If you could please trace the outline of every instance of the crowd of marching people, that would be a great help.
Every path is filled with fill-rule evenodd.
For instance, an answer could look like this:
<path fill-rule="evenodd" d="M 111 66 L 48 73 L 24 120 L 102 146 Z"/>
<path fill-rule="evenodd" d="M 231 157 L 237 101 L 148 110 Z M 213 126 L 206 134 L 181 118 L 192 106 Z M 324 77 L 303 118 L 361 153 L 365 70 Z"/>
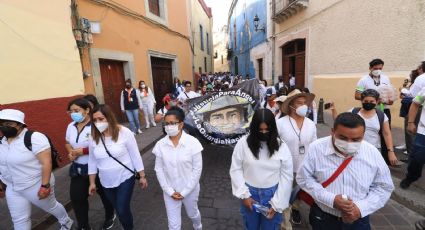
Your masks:
<path fill-rule="evenodd" d="M 297 88 L 295 76 L 290 76 L 288 85 L 280 75 L 277 83 L 270 86 L 265 80 L 259 80 L 259 108 L 255 110 L 249 125 L 249 132 L 238 141 L 233 150 L 231 166 L 229 170 L 233 195 L 241 201 L 241 213 L 245 229 L 292 229 L 292 225 L 301 225 L 300 205 L 303 201 L 310 206 L 309 221 L 313 229 L 351 229 L 356 230 L 371 229 L 369 216 L 384 206 L 390 197 L 394 187 L 388 166 L 399 166 L 400 162 L 395 155 L 391 130 L 391 107 L 397 98 L 389 78 L 383 74 L 384 61 L 375 58 L 369 64 L 369 73 L 360 80 L 355 88 L 354 99 L 360 102 L 348 111 L 338 114 L 335 102 L 328 105 L 335 121 L 330 135 L 321 139 L 317 135 L 317 107 L 314 94 L 307 88 Z M 121 93 L 120 105 L 129 122 L 129 128 L 118 123 L 116 116 L 108 105 L 99 104 L 95 96 L 89 95 L 71 100 L 66 108 L 71 120 L 67 127 L 65 136 L 67 156 L 71 162 L 69 169 L 70 183 L 69 190 L 71 201 L 75 214 L 75 222 L 68 215 L 63 205 L 56 201 L 54 189 L 56 181 L 52 173 L 55 149 L 46 135 L 28 130 L 24 113 L 14 109 L 4 109 L 0 111 L 0 197 L 5 195 L 15 230 L 31 230 L 31 203 L 56 217 L 61 225 L 61 230 L 67 230 L 75 226 L 79 229 L 91 229 L 89 217 L 89 197 L 96 194 L 100 196 L 105 212 L 103 229 L 111 229 L 117 217 L 124 230 L 136 229 L 130 206 L 134 185 L 146 189 L 149 183 L 146 178 L 144 167 L 135 136 L 143 133 L 138 112 L 143 112 L 146 130 L 161 121 L 166 135 L 158 141 L 152 151 L 155 156 L 155 172 L 163 194 L 169 229 L 181 229 L 181 209 L 183 204 L 194 229 L 202 229 L 202 216 L 198 207 L 203 147 L 199 140 L 185 131 L 185 108 L 187 100 L 236 87 L 251 77 L 236 75 L 227 72 L 202 74 L 193 82 L 174 79 L 172 91 L 163 98 L 164 107 L 156 111 L 153 91 L 141 80 L 135 88 L 129 79 Z M 425 159 L 424 147 L 425 135 L 425 113 L 420 114 L 425 100 L 425 62 L 422 62 L 400 89 L 401 107 L 400 116 L 404 118 L 406 151 L 409 156 L 408 173 L 399 186 L 405 190 L 420 177 Z"/>

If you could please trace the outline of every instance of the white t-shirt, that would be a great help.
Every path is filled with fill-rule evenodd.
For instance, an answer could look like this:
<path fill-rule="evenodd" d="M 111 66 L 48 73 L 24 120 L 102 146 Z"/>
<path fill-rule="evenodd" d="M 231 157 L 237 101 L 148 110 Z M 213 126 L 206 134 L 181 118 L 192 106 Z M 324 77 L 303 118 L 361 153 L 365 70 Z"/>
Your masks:
<path fill-rule="evenodd" d="M 421 115 L 419 123 L 417 129 L 417 133 L 422 134 L 420 135 L 425 135 L 425 106 L 423 106 Z M 414 98 L 412 102 L 420 105 L 424 105 L 425 103 L 425 87 L 421 89 Z"/>
<path fill-rule="evenodd" d="M 270 157 L 267 145 L 263 141 L 259 150 L 258 159 L 256 159 L 248 146 L 247 141 L 248 136 L 244 136 L 237 142 L 232 155 L 232 161 L 230 169 L 230 174 L 232 186 L 232 191 L 233 195 L 241 199 L 247 198 L 251 196 L 249 189 L 246 184 L 258 188 L 269 188 L 278 184 L 278 188 L 272 198 L 269 202 L 273 208 L 275 210 L 280 213 L 289 206 L 289 200 L 292 188 L 293 174 L 292 161 L 290 151 L 287 145 L 283 141 L 281 144 L 279 150 Z"/>
<path fill-rule="evenodd" d="M 93 139 L 89 146 L 89 153 L 88 172 L 90 174 L 98 174 L 102 186 L 106 188 L 111 188 L 118 187 L 123 182 L 133 176 L 131 172 L 125 168 L 108 155 L 100 139 L 98 145 Z M 115 143 L 111 137 L 105 137 L 105 144 L 112 156 L 113 156 L 130 169 L 134 169 L 138 172 L 144 170 L 143 162 L 140 154 L 136 140 L 132 131 L 121 125 L 117 141 Z"/>
<path fill-rule="evenodd" d="M 305 118 L 301 130 L 299 129 L 295 120 L 288 115 L 281 118 L 276 121 L 279 137 L 284 141 L 285 141 L 288 146 L 292 156 L 293 168 L 293 172 L 297 173 L 306 154 L 308 150 L 311 143 L 317 139 L 317 131 L 314 122 L 307 118 Z M 302 155 L 299 151 L 301 147 L 299 146 L 304 146 L 304 152 Z M 301 138 L 301 145 L 300 144 L 300 140 Z M 300 135 L 300 138 L 297 137 Z"/>
<path fill-rule="evenodd" d="M 182 102 L 184 103 L 187 99 L 196 98 L 194 97 L 198 97 L 201 96 L 197 93 L 193 91 L 187 92 L 186 93 L 185 91 L 180 93 L 177 99 Z"/>
<path fill-rule="evenodd" d="M 379 133 L 380 129 L 380 125 L 378 116 L 376 113 L 373 117 L 369 118 L 365 118 L 363 114 L 362 114 L 360 110 L 358 114 L 359 115 L 364 119 L 366 127 L 364 138 L 364 140 L 371 144 L 380 150 L 381 146 L 381 141 Z M 384 114 L 384 123 L 389 121 L 388 117 Z M 354 108 L 348 111 L 351 112 Z"/>
<path fill-rule="evenodd" d="M 31 137 L 32 151 L 28 150 L 24 143 L 24 136 L 27 131 L 26 128 L 9 144 L 4 136 L 0 143 L 0 179 L 8 186 L 15 191 L 20 191 L 28 188 L 40 182 L 42 177 L 41 164 L 37 158 L 38 154 L 50 148 L 49 142 L 46 136 L 38 132 L 34 132 Z"/>
<path fill-rule="evenodd" d="M 379 79 L 379 83 L 378 80 L 375 84 L 375 80 L 369 75 L 366 75 L 361 78 L 358 82 L 356 87 L 356 91 L 360 93 L 368 89 L 373 89 L 377 91 L 380 84 L 390 86 L 392 87 L 389 77 L 383 74 L 381 74 Z M 389 105 L 385 105 L 385 108 L 389 108 Z"/>
<path fill-rule="evenodd" d="M 83 148 L 87 148 L 89 147 L 89 143 L 91 139 L 91 125 L 90 121 L 86 126 L 85 125 L 79 134 L 78 132 L 77 123 L 75 122 L 71 122 L 68 126 L 66 132 L 66 136 L 65 138 L 67 142 L 71 145 L 73 149 Z M 78 157 L 75 161 L 76 163 L 81 164 L 88 164 L 89 156 L 87 155 L 83 155 Z"/>
<path fill-rule="evenodd" d="M 158 180 L 164 192 L 170 196 L 175 192 L 179 192 L 184 197 L 191 193 L 195 187 L 199 185 L 199 181 L 202 171 L 202 153 L 203 148 L 200 142 L 195 138 L 183 132 L 179 141 L 177 147 L 174 146 L 168 135 L 161 139 L 155 146 L 152 152 L 156 157 L 155 164 L 155 169 Z"/>
<path fill-rule="evenodd" d="M 409 90 L 411 95 L 414 97 L 418 95 L 418 94 L 425 86 L 425 73 L 416 78 L 413 84 L 411 85 Z"/>

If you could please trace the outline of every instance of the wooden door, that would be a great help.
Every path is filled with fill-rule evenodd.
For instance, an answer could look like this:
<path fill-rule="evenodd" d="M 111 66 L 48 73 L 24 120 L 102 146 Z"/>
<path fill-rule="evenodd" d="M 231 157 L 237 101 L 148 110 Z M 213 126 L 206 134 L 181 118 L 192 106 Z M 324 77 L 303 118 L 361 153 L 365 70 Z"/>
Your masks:
<path fill-rule="evenodd" d="M 261 58 L 262 59 L 258 59 L 258 78 L 261 80 L 263 80 L 263 59 Z"/>
<path fill-rule="evenodd" d="M 111 60 L 101 59 L 99 60 L 100 66 L 101 78 L 105 104 L 109 105 L 112 109 L 119 122 L 123 122 L 125 120 L 125 116 L 121 111 L 120 104 L 120 100 L 121 92 L 125 87 L 125 77 L 123 65 L 123 62 Z"/>
<path fill-rule="evenodd" d="M 172 60 L 168 59 L 159 58 L 151 57 L 152 72 L 153 84 L 155 96 L 155 99 L 157 103 L 156 110 L 158 110 L 164 106 L 162 100 L 167 93 L 172 93 L 173 82 L 172 75 Z"/>
<path fill-rule="evenodd" d="M 295 56 L 295 71 L 296 87 L 305 87 L 305 53 L 303 54 L 299 54 Z"/>
<path fill-rule="evenodd" d="M 284 83 L 287 85 L 289 85 L 289 81 L 290 65 L 290 61 L 288 56 L 283 56 L 282 61 L 282 75 L 284 79 Z"/>

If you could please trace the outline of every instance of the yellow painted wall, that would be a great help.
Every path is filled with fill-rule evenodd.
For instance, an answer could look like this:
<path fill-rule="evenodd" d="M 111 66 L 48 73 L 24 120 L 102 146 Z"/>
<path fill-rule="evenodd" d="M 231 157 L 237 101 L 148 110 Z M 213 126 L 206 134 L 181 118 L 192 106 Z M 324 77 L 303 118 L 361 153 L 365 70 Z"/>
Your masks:
<path fill-rule="evenodd" d="M 192 33 L 194 44 L 194 72 L 199 72 L 199 67 L 201 67 L 203 72 L 214 72 L 213 65 L 213 58 L 214 54 L 213 45 L 213 35 L 212 31 L 213 23 L 213 19 L 208 17 L 202 6 L 198 0 L 191 0 L 191 11 L 192 17 L 191 15 L 192 20 L 191 21 Z M 203 34 L 204 50 L 201 50 L 200 29 L 201 24 L 203 28 Z M 209 55 L 207 52 L 207 42 L 206 33 L 210 34 L 209 35 L 209 44 L 208 44 L 210 51 Z M 205 56 L 207 59 L 207 70 L 205 70 L 204 60 Z"/>
<path fill-rule="evenodd" d="M 80 61 L 78 52 L 71 28 L 69 1 L 51 1 L 45 0 L 27 1 L 1 0 L 0 5 L 0 63 L 1 77 L 0 90 L 1 94 L 0 104 L 4 104 L 59 97 L 73 96 L 84 92 L 84 87 Z"/>
<path fill-rule="evenodd" d="M 346 74 L 324 75 L 318 75 L 312 76 L 314 81 L 314 92 L 312 92 L 316 94 L 316 102 L 318 103 L 319 99 L 323 98 L 325 102 L 335 102 L 338 113 L 345 112 L 354 107 L 361 107 L 361 102 L 354 99 L 354 94 L 357 83 L 362 76 L 364 76 L 364 73 L 359 73 L 357 74 Z M 409 74 L 409 72 L 390 72 L 385 74 L 389 75 L 392 85 L 398 90 L 402 85 L 404 80 Z M 391 106 L 392 126 L 401 128 L 403 125 L 403 120 L 399 117 L 400 103 L 400 98 Z"/>
<path fill-rule="evenodd" d="M 80 16 L 88 19 L 91 21 L 99 21 L 101 24 L 101 34 L 93 34 L 94 43 L 90 47 L 100 49 L 104 49 L 112 51 L 119 51 L 133 54 L 136 81 L 143 80 L 152 87 L 153 85 L 149 76 L 150 71 L 148 56 L 148 50 L 177 55 L 179 74 L 179 79 L 192 80 L 191 57 L 190 45 L 189 40 L 172 32 L 168 32 L 161 28 L 139 19 L 119 13 L 113 9 L 87 0 L 79 0 L 77 3 Z M 182 4 L 183 1 L 166 0 L 167 6 L 168 28 L 177 32 L 188 38 L 189 37 L 187 20 L 188 12 L 186 8 L 186 4 Z M 113 2 L 121 4 L 135 13 L 146 16 L 144 0 L 121 0 Z M 86 79 L 86 89 L 88 93 L 93 93 L 94 88 L 91 78 Z"/>

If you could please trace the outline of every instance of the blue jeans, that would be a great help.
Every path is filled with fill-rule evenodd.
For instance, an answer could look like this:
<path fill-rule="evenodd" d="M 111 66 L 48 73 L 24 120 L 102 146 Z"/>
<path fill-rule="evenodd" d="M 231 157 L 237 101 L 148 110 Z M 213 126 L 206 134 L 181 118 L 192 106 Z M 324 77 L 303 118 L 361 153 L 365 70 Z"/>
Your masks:
<path fill-rule="evenodd" d="M 309 220 L 313 230 L 370 230 L 371 228 L 369 218 L 369 216 L 364 217 L 357 220 L 351 224 L 346 224 L 339 218 L 323 211 L 315 204 L 310 208 Z"/>
<path fill-rule="evenodd" d="M 125 110 L 126 115 L 130 124 L 130 130 L 134 132 L 135 133 L 137 133 L 138 129 L 140 129 L 139 114 L 139 110 L 137 109 L 133 110 Z"/>
<path fill-rule="evenodd" d="M 409 160 L 406 179 L 412 182 L 417 180 L 421 177 L 423 166 L 425 162 L 425 135 L 424 135 L 417 133 L 414 142 L 413 150 L 411 154 L 409 156 Z"/>
<path fill-rule="evenodd" d="M 106 196 L 115 208 L 117 215 L 124 230 L 133 230 L 133 217 L 131 212 L 130 203 L 135 182 L 135 177 L 131 177 L 117 187 L 113 188 L 103 188 Z"/>
<path fill-rule="evenodd" d="M 276 213 L 272 219 L 268 219 L 260 213 L 258 213 L 255 211 L 250 211 L 245 205 L 241 204 L 241 209 L 240 209 L 244 222 L 245 230 L 276 230 L 280 229 L 280 225 L 283 218 L 281 213 Z M 247 184 L 248 187 L 251 194 L 251 198 L 258 202 L 260 204 L 271 208 L 269 202 L 275 193 L 279 185 L 276 185 L 270 188 L 256 188 L 251 186 Z"/>

